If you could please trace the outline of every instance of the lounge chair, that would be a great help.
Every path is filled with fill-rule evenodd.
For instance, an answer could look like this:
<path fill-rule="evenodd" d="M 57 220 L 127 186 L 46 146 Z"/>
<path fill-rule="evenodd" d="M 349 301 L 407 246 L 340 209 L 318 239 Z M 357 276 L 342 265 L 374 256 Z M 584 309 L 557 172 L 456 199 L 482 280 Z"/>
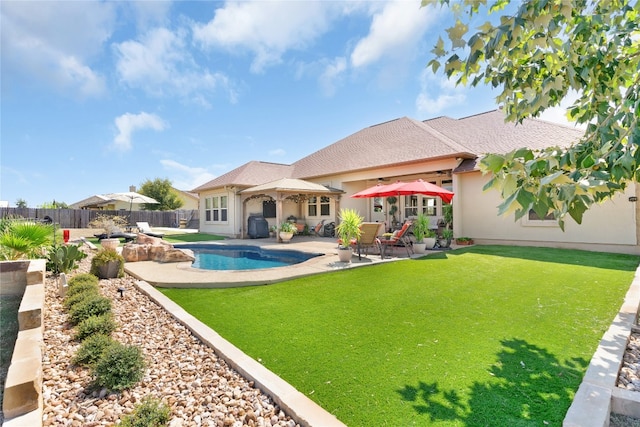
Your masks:
<path fill-rule="evenodd" d="M 148 222 L 137 222 L 136 224 L 140 233 L 153 237 L 163 238 L 164 234 L 165 233 L 158 232 L 154 232 L 149 225 Z"/>
<path fill-rule="evenodd" d="M 384 223 L 370 222 L 363 222 L 360 227 L 361 233 L 360 238 L 356 241 L 352 241 L 351 245 L 357 248 L 359 261 L 361 258 L 363 248 L 367 256 L 369 248 L 373 247 L 377 248 L 382 257 L 383 255 L 379 237 L 384 227 Z"/>
<path fill-rule="evenodd" d="M 135 240 L 137 236 L 136 234 L 132 233 L 127 233 L 120 230 L 116 230 L 108 236 L 106 233 L 94 234 L 94 238 L 95 237 L 99 239 L 114 238 L 119 238 L 117 239 L 124 238 L 126 243 Z"/>
<path fill-rule="evenodd" d="M 382 248 L 380 257 L 384 259 L 387 249 L 391 247 L 405 247 L 408 257 L 413 252 L 412 243 L 409 237 L 409 233 L 412 228 L 412 222 L 407 220 L 400 230 L 395 231 L 390 238 L 386 239 L 380 239 L 380 243 Z"/>

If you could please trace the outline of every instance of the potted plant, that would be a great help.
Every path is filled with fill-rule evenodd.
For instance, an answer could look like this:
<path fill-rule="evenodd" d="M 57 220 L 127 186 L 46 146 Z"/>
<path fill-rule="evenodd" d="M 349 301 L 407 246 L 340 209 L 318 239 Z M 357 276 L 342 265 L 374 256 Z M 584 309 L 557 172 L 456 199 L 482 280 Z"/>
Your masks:
<path fill-rule="evenodd" d="M 459 245 L 472 245 L 474 244 L 474 240 L 472 238 L 468 237 L 459 237 L 457 238 L 456 239 L 456 244 Z"/>
<path fill-rule="evenodd" d="M 389 215 L 391 215 L 391 225 L 392 227 L 396 225 L 396 219 L 395 215 L 398 211 L 398 207 L 395 205 L 398 199 L 394 196 L 390 196 L 386 198 L 387 204 L 388 202 L 390 206 L 389 209 Z"/>
<path fill-rule="evenodd" d="M 417 217 L 413 224 L 413 234 L 416 240 L 416 242 L 412 245 L 416 253 L 425 253 L 426 247 L 432 248 L 435 243 L 430 241 L 431 237 L 429 237 L 429 241 L 425 243 L 425 239 L 431 230 L 429 229 L 430 223 L 429 219 L 424 213 L 420 213 Z"/>
<path fill-rule="evenodd" d="M 350 262 L 352 254 L 351 241 L 359 239 L 361 232 L 360 227 L 364 219 L 355 209 L 351 209 L 343 208 L 339 214 L 339 219 L 340 221 L 336 228 L 336 232 L 339 239 L 338 252 L 339 260 L 342 262 Z"/>
<path fill-rule="evenodd" d="M 99 237 L 101 238 L 100 243 L 103 248 L 115 250 L 119 245 L 121 241 L 117 238 L 111 238 L 112 235 L 121 232 L 121 228 L 128 224 L 128 220 L 123 216 L 99 214 L 97 217 L 88 224 L 90 228 L 98 228 L 103 230 L 105 232 Z"/>
<path fill-rule="evenodd" d="M 279 236 L 280 240 L 284 243 L 288 243 L 292 238 L 295 231 L 295 229 L 294 224 L 291 223 L 287 221 L 283 222 L 280 226 Z"/>
<path fill-rule="evenodd" d="M 124 258 L 117 252 L 115 250 L 103 248 L 97 252 L 91 261 L 91 273 L 102 279 L 115 278 L 124 276 Z"/>
<path fill-rule="evenodd" d="M 438 241 L 439 246 L 444 249 L 450 247 L 451 242 L 453 238 L 453 230 L 448 228 L 446 228 L 442 230 L 441 236 Z"/>
<path fill-rule="evenodd" d="M 279 228 L 275 225 L 272 225 L 269 230 L 270 230 L 270 233 L 271 237 L 276 237 L 278 229 Z"/>

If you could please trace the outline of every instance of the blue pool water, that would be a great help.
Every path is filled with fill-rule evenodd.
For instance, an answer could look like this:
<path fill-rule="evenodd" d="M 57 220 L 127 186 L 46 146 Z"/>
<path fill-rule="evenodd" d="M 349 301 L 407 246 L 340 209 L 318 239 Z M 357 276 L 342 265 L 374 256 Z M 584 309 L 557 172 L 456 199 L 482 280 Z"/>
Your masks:
<path fill-rule="evenodd" d="M 212 270 L 239 270 L 260 269 L 278 267 L 296 264 L 320 255 L 317 253 L 308 253 L 292 250 L 271 250 L 262 248 L 257 246 L 239 245 L 201 244 L 184 245 L 180 244 L 175 246 L 182 249 L 189 249 L 194 252 L 195 260 L 191 267 Z"/>

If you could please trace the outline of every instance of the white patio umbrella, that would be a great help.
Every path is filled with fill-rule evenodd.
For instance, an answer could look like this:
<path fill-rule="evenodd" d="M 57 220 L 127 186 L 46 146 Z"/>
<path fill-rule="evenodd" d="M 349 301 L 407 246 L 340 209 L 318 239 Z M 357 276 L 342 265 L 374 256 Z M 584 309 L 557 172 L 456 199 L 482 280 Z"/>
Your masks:
<path fill-rule="evenodd" d="M 151 197 L 145 196 L 136 192 L 130 192 L 116 193 L 112 193 L 106 194 L 102 196 L 113 200 L 125 201 L 130 203 L 130 210 L 129 214 L 131 214 L 133 204 L 159 204 L 159 202 Z"/>

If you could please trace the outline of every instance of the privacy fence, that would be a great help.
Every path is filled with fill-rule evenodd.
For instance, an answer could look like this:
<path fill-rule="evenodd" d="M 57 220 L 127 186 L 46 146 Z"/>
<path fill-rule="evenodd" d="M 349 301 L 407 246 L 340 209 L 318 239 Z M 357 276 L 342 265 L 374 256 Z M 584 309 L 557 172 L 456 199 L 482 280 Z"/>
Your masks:
<path fill-rule="evenodd" d="M 89 228 L 88 224 L 100 214 L 109 215 L 117 215 L 122 216 L 128 219 L 130 225 L 134 225 L 138 222 L 147 222 L 153 227 L 172 227 L 176 228 L 183 225 L 187 228 L 199 229 L 199 214 L 198 210 L 152 211 L 95 210 L 81 209 L 51 209 L 29 208 L 0 208 L 0 218 L 15 217 L 54 223 L 61 228 Z"/>

